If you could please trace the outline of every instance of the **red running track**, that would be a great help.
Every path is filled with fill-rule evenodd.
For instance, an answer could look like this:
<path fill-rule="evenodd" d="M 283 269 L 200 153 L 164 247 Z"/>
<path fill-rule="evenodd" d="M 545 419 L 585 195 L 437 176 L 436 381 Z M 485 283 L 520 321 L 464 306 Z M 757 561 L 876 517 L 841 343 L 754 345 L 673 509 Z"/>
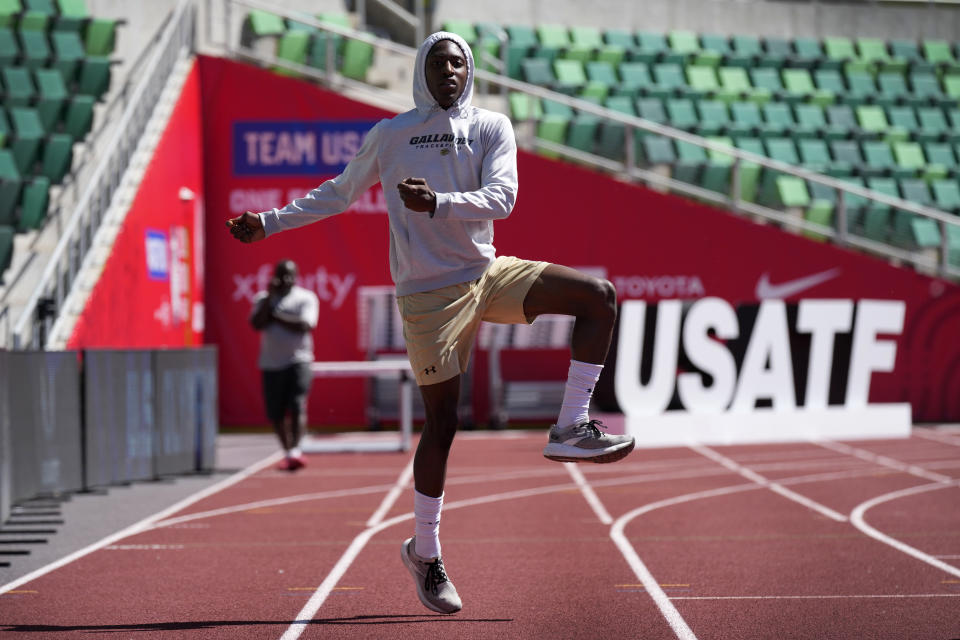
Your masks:
<path fill-rule="evenodd" d="M 446 566 L 464 601 L 463 611 L 447 617 L 423 609 L 399 557 L 400 541 L 412 534 L 409 454 L 329 454 L 310 457 L 310 466 L 293 476 L 265 467 L 198 501 L 149 529 L 109 544 L 0 595 L 0 638 L 78 638 L 82 637 L 244 639 L 435 637 L 450 638 L 682 638 L 686 639 L 887 638 L 960 639 L 960 431 L 922 429 L 907 440 L 639 450 L 614 465 L 560 465 L 540 457 L 543 433 L 461 433 L 452 452 L 441 532 Z"/>

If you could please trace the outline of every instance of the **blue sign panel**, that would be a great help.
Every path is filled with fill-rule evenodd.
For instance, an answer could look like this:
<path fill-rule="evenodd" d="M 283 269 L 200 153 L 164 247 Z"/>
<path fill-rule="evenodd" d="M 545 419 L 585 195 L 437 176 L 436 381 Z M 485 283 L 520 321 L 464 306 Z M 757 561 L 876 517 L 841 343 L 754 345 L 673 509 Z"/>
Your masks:
<path fill-rule="evenodd" d="M 360 148 L 366 134 L 375 123 L 374 121 L 241 121 L 233 123 L 232 143 L 233 171 L 235 176 L 276 176 L 335 175 L 341 173 Z"/>

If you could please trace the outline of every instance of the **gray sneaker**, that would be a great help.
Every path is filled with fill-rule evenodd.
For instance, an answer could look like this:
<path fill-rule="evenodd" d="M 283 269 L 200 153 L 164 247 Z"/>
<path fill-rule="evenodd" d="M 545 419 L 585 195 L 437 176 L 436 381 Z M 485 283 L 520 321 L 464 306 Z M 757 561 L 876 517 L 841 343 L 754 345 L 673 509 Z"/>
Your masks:
<path fill-rule="evenodd" d="M 548 443 L 542 452 L 545 458 L 560 462 L 583 462 L 606 463 L 616 462 L 627 456 L 635 448 L 635 440 L 633 436 L 623 435 L 612 435 L 601 432 L 600 428 L 606 428 L 599 420 L 591 420 L 586 422 L 568 426 L 561 429 L 554 425 L 550 427 Z"/>
<path fill-rule="evenodd" d="M 462 609 L 462 602 L 454 586 L 445 573 L 442 559 L 438 557 L 432 560 L 425 560 L 416 555 L 414 548 L 414 538 L 409 538 L 402 543 L 401 557 L 405 565 L 415 580 L 418 596 L 423 605 L 437 613 L 452 614 Z"/>

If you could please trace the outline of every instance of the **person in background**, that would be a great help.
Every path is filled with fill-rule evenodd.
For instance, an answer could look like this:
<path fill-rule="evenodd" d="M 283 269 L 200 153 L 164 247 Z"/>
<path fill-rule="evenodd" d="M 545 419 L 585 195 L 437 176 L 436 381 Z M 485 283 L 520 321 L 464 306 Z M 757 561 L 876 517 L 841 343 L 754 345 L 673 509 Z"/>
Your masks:
<path fill-rule="evenodd" d="M 294 472 L 306 464 L 298 445 L 306 426 L 307 398 L 312 379 L 310 366 L 314 359 L 312 331 L 317 325 L 319 309 L 319 298 L 312 292 L 296 285 L 297 266 L 291 259 L 278 262 L 267 290 L 255 295 L 249 323 L 262 334 L 258 364 L 261 373 L 266 412 L 286 454 L 278 468 Z"/>

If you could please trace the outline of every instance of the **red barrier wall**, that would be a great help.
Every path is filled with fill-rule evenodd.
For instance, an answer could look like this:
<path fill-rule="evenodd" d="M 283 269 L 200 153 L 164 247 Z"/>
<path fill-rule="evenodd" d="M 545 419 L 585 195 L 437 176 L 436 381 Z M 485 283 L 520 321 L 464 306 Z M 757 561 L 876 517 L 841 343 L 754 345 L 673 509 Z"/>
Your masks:
<path fill-rule="evenodd" d="M 623 299 L 657 300 L 717 296 L 736 304 L 752 304 L 772 292 L 793 302 L 801 298 L 832 298 L 902 300 L 907 304 L 904 331 L 898 338 L 895 371 L 872 375 L 871 402 L 910 401 L 918 420 L 960 420 L 960 287 L 891 266 L 879 260 L 789 234 L 704 205 L 613 180 L 573 166 L 521 152 L 519 202 L 510 218 L 495 225 L 498 252 L 580 266 L 601 266 Z M 220 344 L 221 416 L 224 424 L 250 424 L 264 421 L 256 366 L 257 336 L 247 323 L 250 296 L 265 286 L 273 264 L 281 258 L 293 258 L 301 267 L 302 282 L 321 296 L 321 319 L 315 337 L 317 359 L 361 359 L 356 332 L 356 291 L 358 286 L 390 284 L 387 262 L 388 229 L 376 190 L 354 211 L 250 247 L 231 240 L 223 220 L 240 212 L 284 205 L 330 175 L 237 176 L 232 125 L 239 122 L 342 120 L 372 122 L 389 114 L 304 83 L 224 59 L 200 58 L 207 213 L 207 341 Z M 313 386 L 309 421 L 314 424 L 363 423 L 363 381 L 326 380 Z M 561 379 L 566 367 L 562 359 L 553 358 L 550 365 Z"/>
<path fill-rule="evenodd" d="M 203 157 L 201 144 L 200 97 L 199 71 L 194 65 L 113 247 L 102 274 L 89 298 L 68 342 L 68 349 L 91 347 L 174 347 L 198 345 L 203 342 L 204 301 L 204 264 Z"/>

